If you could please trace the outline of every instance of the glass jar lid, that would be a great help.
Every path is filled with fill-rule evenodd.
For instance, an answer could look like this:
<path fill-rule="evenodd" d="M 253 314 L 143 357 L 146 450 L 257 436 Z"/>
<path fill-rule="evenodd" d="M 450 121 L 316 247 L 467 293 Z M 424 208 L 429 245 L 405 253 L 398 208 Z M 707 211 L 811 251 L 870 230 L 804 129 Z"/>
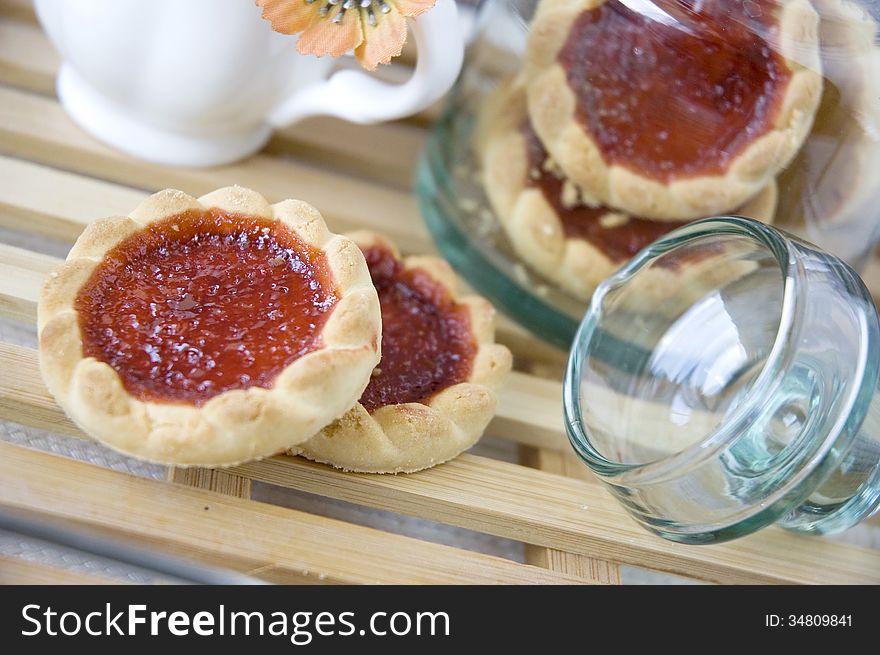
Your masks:
<path fill-rule="evenodd" d="M 839 259 L 785 233 L 747 218 L 723 217 L 690 223 L 655 242 L 598 287 L 578 332 L 570 357 L 564 396 L 567 433 L 577 453 L 645 527 L 669 539 L 690 543 L 710 543 L 746 534 L 773 522 L 804 532 L 825 533 L 846 529 L 877 509 L 880 498 L 880 403 L 877 392 L 880 363 L 880 324 L 874 302 L 856 273 Z"/>

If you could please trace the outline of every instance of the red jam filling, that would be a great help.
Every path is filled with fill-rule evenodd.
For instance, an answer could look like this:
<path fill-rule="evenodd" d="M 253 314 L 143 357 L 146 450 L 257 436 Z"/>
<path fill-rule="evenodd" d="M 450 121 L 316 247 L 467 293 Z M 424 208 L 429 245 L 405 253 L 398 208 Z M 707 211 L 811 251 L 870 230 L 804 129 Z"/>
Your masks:
<path fill-rule="evenodd" d="M 417 269 L 404 270 L 402 263 L 385 248 L 374 246 L 366 249 L 364 253 L 380 302 L 382 318 L 382 357 L 378 368 L 359 401 L 370 412 L 387 405 L 405 403 L 426 403 L 439 391 L 466 380 L 470 375 L 476 348 L 472 335 L 468 308 L 454 301 L 447 290 L 424 271 Z"/>
<path fill-rule="evenodd" d="M 724 173 L 729 165 L 752 141 L 768 132 L 778 112 L 791 74 L 783 58 L 776 54 L 767 40 L 779 29 L 774 16 L 776 2 L 752 0 L 652 0 L 660 18 L 648 12 L 638 14 L 618 0 L 610 0 L 596 9 L 585 11 L 576 19 L 558 57 L 577 100 L 577 118 L 598 146 L 606 162 L 665 183 L 680 178 Z"/>
<path fill-rule="evenodd" d="M 528 120 L 520 129 L 526 141 L 529 170 L 526 185 L 540 189 L 546 201 L 553 209 L 562 224 L 563 232 L 567 238 L 584 240 L 592 244 L 616 264 L 625 262 L 642 249 L 663 235 L 689 222 L 656 221 L 630 216 L 626 222 L 605 227 L 600 219 L 615 211 L 604 205 L 593 207 L 580 204 L 567 208 L 563 202 L 564 179 L 547 170 L 545 164 L 547 153 Z"/>
<path fill-rule="evenodd" d="M 119 374 L 127 391 L 141 400 L 187 402 L 198 406 L 228 389 L 270 388 L 277 374 L 296 359 L 320 346 L 321 329 L 337 302 L 335 283 L 323 253 L 301 241 L 281 222 L 213 210 L 190 211 L 150 225 L 111 249 L 80 291 L 75 301 L 85 355 L 107 363 Z"/>

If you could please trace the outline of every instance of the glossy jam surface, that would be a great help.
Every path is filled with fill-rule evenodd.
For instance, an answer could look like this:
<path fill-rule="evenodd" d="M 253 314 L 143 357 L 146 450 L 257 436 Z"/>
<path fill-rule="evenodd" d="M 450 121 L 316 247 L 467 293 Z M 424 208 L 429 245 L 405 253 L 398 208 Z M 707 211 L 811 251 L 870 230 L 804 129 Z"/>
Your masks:
<path fill-rule="evenodd" d="M 380 300 L 382 319 L 382 360 L 359 402 L 370 412 L 386 405 L 404 403 L 426 403 L 439 391 L 466 380 L 470 375 L 476 348 L 471 329 L 469 312 L 466 306 L 456 303 L 447 290 L 424 271 L 417 269 L 404 270 L 402 263 L 385 248 L 374 246 L 363 250 Z"/>
<path fill-rule="evenodd" d="M 623 263 L 632 257 L 640 250 L 668 232 L 687 223 L 681 222 L 654 221 L 630 216 L 621 224 L 603 225 L 603 218 L 616 212 L 604 205 L 592 207 L 581 204 L 568 207 L 563 203 L 564 180 L 546 168 L 547 153 L 528 121 L 520 128 L 527 146 L 527 155 L 530 173 L 527 177 L 527 185 L 540 189 L 545 199 L 559 217 L 564 233 L 568 238 L 585 240 L 593 245 L 615 263 Z"/>
<path fill-rule="evenodd" d="M 558 57 L 577 100 L 577 118 L 597 144 L 607 164 L 615 164 L 664 183 L 680 178 L 724 173 L 731 161 L 751 143 L 771 129 L 792 73 L 767 41 L 777 37 L 776 3 L 765 0 L 652 0 L 659 18 L 647 12 L 637 13 L 618 0 L 610 0 L 598 8 L 583 12 L 575 21 Z"/>
<path fill-rule="evenodd" d="M 75 298 L 85 354 L 107 363 L 118 372 L 128 392 L 142 400 L 184 402 L 199 405 L 225 390 L 272 386 L 275 376 L 295 359 L 319 347 L 321 330 L 337 300 L 337 290 L 323 253 L 301 241 L 281 222 L 211 210 L 188 212 L 150 225 L 111 249 Z"/>

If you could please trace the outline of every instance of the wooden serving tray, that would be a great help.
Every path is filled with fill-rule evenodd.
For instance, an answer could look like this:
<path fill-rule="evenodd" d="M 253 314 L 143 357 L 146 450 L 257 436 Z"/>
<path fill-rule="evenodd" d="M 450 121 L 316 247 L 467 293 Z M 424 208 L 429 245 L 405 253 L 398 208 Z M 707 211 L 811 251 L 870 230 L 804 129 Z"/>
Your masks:
<path fill-rule="evenodd" d="M 499 339 L 514 351 L 517 369 L 501 396 L 499 413 L 488 434 L 518 444 L 519 464 L 470 454 L 419 474 L 392 476 L 347 474 L 297 458 L 278 457 L 225 470 L 169 470 L 166 483 L 7 443 L 0 443 L 0 510 L 26 511 L 30 516 L 63 521 L 105 535 L 276 582 L 380 583 L 618 583 L 621 563 L 709 581 L 727 583 L 880 583 L 880 550 L 822 538 L 801 537 L 771 527 L 754 536 L 714 547 L 688 547 L 661 540 L 636 525 L 573 456 L 563 433 L 560 380 L 565 355 L 531 337 L 507 320 L 499 321 Z M 149 192 L 173 186 L 195 195 L 235 182 L 258 190 L 273 201 L 297 196 L 319 207 L 335 232 L 367 226 L 390 235 L 408 254 L 434 251 L 408 187 L 428 117 L 369 128 L 348 125 L 329 119 L 314 120 L 277 134 L 266 151 L 242 163 L 209 170 L 164 168 L 132 159 L 100 145 L 70 122 L 54 98 L 54 77 L 58 63 L 26 0 L 0 0 L 0 227 L 30 236 L 31 242 L 72 242 L 89 220 L 130 210 Z M 254 481 L 524 542 L 527 564 L 251 500 Z M 34 349 L 0 342 L 0 419 L 74 438 L 84 438 L 51 399 L 41 380 Z M 0 243 L 0 318 L 33 325 L 38 287 L 58 259 L 35 251 Z M 95 582 L 92 576 L 0 556 L 0 582 Z"/>

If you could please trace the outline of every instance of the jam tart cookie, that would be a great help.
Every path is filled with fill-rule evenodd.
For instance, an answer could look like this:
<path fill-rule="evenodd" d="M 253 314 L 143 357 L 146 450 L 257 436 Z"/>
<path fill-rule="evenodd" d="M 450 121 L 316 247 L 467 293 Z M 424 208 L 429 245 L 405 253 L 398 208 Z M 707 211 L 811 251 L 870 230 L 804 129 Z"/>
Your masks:
<path fill-rule="evenodd" d="M 330 233 L 318 211 L 304 202 L 288 200 L 272 205 L 255 191 L 231 186 L 196 199 L 177 190 L 165 190 L 150 197 L 129 215 L 98 220 L 87 227 L 63 263 L 43 285 L 38 306 L 40 366 L 46 384 L 66 413 L 86 432 L 114 449 L 146 460 L 175 465 L 225 466 L 274 454 L 307 439 L 349 409 L 364 390 L 379 359 L 381 328 L 378 298 L 361 251 L 351 240 Z"/>
<path fill-rule="evenodd" d="M 414 472 L 449 460 L 476 443 L 496 410 L 496 389 L 511 367 L 511 353 L 503 346 L 494 343 L 494 310 L 487 300 L 476 296 L 456 297 L 454 274 L 446 262 L 435 257 L 401 257 L 393 244 L 375 233 L 360 232 L 349 235 L 363 250 L 380 298 L 383 326 L 382 358 L 358 404 L 341 418 L 290 452 L 350 471 L 381 473 Z"/>
<path fill-rule="evenodd" d="M 547 154 L 527 117 L 525 94 L 521 80 L 515 80 L 500 87 L 495 93 L 505 100 L 491 103 L 497 112 L 494 117 L 484 116 L 480 123 L 485 126 L 480 146 L 486 192 L 514 250 L 525 263 L 575 297 L 588 301 L 598 284 L 639 251 L 663 235 L 689 222 L 656 221 L 632 216 L 604 205 L 591 206 L 581 201 L 578 188 L 563 177 Z M 777 195 L 775 182 L 771 181 L 764 189 L 734 212 L 769 223 L 773 220 Z"/>
<path fill-rule="evenodd" d="M 621 0 L 541 0 L 532 24 L 527 48 L 526 67 L 529 115 L 537 135 L 568 178 L 579 187 L 590 204 L 606 204 L 646 218 L 674 221 L 729 212 L 760 192 L 792 160 L 809 133 L 822 91 L 817 14 L 807 0 L 653 0 L 652 11 L 636 10 Z"/>

